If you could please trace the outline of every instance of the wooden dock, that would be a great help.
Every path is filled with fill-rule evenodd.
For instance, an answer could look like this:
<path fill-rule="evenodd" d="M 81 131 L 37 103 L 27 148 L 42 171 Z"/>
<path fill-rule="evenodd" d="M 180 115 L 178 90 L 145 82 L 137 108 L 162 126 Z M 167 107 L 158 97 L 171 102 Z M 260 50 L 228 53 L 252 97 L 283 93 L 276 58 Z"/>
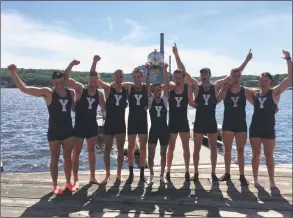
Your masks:
<path fill-rule="evenodd" d="M 51 179 L 49 173 L 1 174 L 1 217 L 30 217 L 34 216 L 41 217 L 154 217 L 187 217 L 194 216 L 223 217 L 292 217 L 292 165 L 276 165 L 276 181 L 281 192 L 270 192 L 267 174 L 265 165 L 260 167 L 259 178 L 262 188 L 257 188 L 251 185 L 247 188 L 241 188 L 238 179 L 238 166 L 233 166 L 231 170 L 232 178 L 232 183 L 221 182 L 220 184 L 212 184 L 210 178 L 210 166 L 204 165 L 200 165 L 200 182 L 196 183 L 192 182 L 188 183 L 184 183 L 184 169 L 181 167 L 175 167 L 173 171 L 173 181 L 168 185 L 162 185 L 158 184 L 159 168 L 156 168 L 154 184 L 149 186 L 138 182 L 139 171 L 135 169 L 135 180 L 132 185 L 120 184 L 114 184 L 114 176 L 107 186 L 89 185 L 87 184 L 89 176 L 88 172 L 80 172 L 80 181 L 83 186 L 79 191 L 73 194 L 67 192 L 61 196 L 55 197 L 52 193 Z M 252 179 L 251 167 L 246 165 L 246 173 L 248 180 Z M 220 164 L 217 168 L 217 175 L 224 173 L 224 166 Z M 60 185 L 64 185 L 65 180 L 62 172 L 59 176 Z M 103 171 L 97 171 L 97 175 L 101 178 L 105 175 Z M 128 170 L 123 170 L 123 175 L 128 176 Z M 112 170 L 112 175 L 115 176 L 116 170 Z"/>

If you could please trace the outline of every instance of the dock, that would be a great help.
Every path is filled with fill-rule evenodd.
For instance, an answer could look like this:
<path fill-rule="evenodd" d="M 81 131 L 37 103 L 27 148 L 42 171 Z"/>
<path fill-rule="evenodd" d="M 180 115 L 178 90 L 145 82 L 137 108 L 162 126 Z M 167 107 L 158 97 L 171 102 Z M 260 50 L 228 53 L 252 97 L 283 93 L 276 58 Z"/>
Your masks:
<path fill-rule="evenodd" d="M 82 186 L 80 190 L 72 195 L 69 191 L 60 196 L 56 197 L 52 192 L 51 178 L 49 173 L 1 174 L 1 217 L 99 217 L 196 217 L 200 216 L 209 217 L 292 217 L 292 165 L 276 165 L 276 182 L 279 187 L 280 191 L 273 192 L 269 188 L 266 166 L 261 166 L 259 172 L 259 181 L 262 187 L 257 188 L 251 185 L 247 188 L 241 188 L 238 179 L 238 167 L 234 165 L 231 169 L 232 182 L 228 183 L 224 182 L 212 184 L 210 177 L 210 166 L 200 164 L 199 171 L 200 183 L 184 182 L 184 168 L 179 166 L 173 169 L 172 182 L 167 185 L 159 185 L 159 168 L 155 168 L 155 182 L 151 185 L 138 182 L 139 170 L 134 169 L 135 179 L 132 185 L 114 183 L 116 170 L 111 171 L 112 177 L 110 182 L 105 186 L 88 184 L 89 172 L 80 172 L 80 182 Z M 252 180 L 251 166 L 246 166 L 247 179 Z M 220 164 L 217 168 L 217 175 L 224 174 L 224 166 Z M 59 182 L 62 187 L 65 183 L 65 179 L 62 171 L 59 176 Z M 97 176 L 102 179 L 105 171 L 97 171 Z M 128 170 L 123 170 L 122 174 L 127 178 Z"/>
<path fill-rule="evenodd" d="M 241 187 L 239 180 L 239 172 L 238 167 L 235 163 L 231 163 L 231 182 L 221 182 L 213 183 L 211 179 L 210 150 L 206 146 L 202 146 L 200 154 L 199 171 L 199 182 L 184 182 L 184 164 L 182 144 L 178 135 L 174 155 L 171 177 L 172 182 L 165 184 L 160 184 L 159 180 L 160 168 L 160 144 L 157 145 L 154 170 L 155 174 L 153 185 L 139 182 L 139 169 L 134 169 L 134 181 L 131 185 L 115 182 L 116 169 L 111 170 L 111 181 L 106 185 L 88 184 L 89 176 L 89 170 L 79 172 L 80 188 L 77 192 L 73 193 L 66 191 L 60 196 L 53 195 L 50 173 L 7 173 L 1 174 L 1 217 L 260 217 L 292 217 L 292 164 L 276 165 L 275 177 L 279 190 L 270 190 L 266 166 L 262 164 L 259 169 L 259 181 L 262 187 L 256 187 L 251 184 L 247 187 Z M 223 156 L 218 155 L 218 162 L 216 172 L 217 176 L 223 175 L 225 171 Z M 190 172 L 193 173 L 193 142 L 191 133 L 190 144 Z M 65 187 L 64 170 L 60 167 L 58 179 L 60 187 Z M 253 181 L 251 165 L 246 165 L 245 170 L 247 181 Z M 101 180 L 105 177 L 105 170 L 97 170 L 95 175 Z M 128 169 L 122 169 L 122 175 L 125 180 L 128 176 Z M 145 175 L 149 177 L 149 169 L 145 169 Z M 127 140 L 124 147 L 127 148 Z"/>

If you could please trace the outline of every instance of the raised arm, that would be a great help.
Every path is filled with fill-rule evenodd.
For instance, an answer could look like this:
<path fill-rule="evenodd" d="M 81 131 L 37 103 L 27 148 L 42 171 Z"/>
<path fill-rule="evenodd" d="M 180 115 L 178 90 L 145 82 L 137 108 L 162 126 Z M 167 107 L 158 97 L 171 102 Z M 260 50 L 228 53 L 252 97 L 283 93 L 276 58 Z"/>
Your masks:
<path fill-rule="evenodd" d="M 255 90 L 253 90 L 249 88 L 245 87 L 244 86 L 245 90 L 245 96 L 247 101 L 253 105 L 254 105 L 254 101 L 253 97 L 255 92 L 257 91 Z"/>
<path fill-rule="evenodd" d="M 232 84 L 232 80 L 231 76 L 226 76 L 225 78 L 217 80 L 216 82 L 215 80 L 215 91 L 218 92 L 219 92 L 219 91 L 224 84 Z"/>
<path fill-rule="evenodd" d="M 216 95 L 217 103 L 217 104 L 221 102 L 225 97 L 228 89 L 229 89 L 229 84 L 224 84 L 221 88 L 217 96 Z"/>
<path fill-rule="evenodd" d="M 198 87 L 199 82 L 200 81 L 198 81 L 190 76 L 190 75 L 186 70 L 186 69 L 181 60 L 179 54 L 178 49 L 176 43 L 174 43 L 174 47 L 173 45 L 172 50 L 176 60 L 177 68 L 183 70 L 185 74 L 185 79 L 189 85 L 193 87 L 194 89 L 197 85 Z"/>
<path fill-rule="evenodd" d="M 252 58 L 252 54 L 251 49 L 250 49 L 247 55 L 245 60 L 241 65 L 241 66 L 237 68 L 241 73 L 242 73 L 242 72 L 245 68 L 248 63 Z"/>
<path fill-rule="evenodd" d="M 100 91 L 98 91 L 99 95 L 99 105 L 103 111 L 104 109 L 105 111 L 106 107 L 104 96 Z"/>
<path fill-rule="evenodd" d="M 151 95 L 151 91 L 150 78 L 150 65 L 147 63 L 145 66 L 147 70 L 146 82 L 146 86 L 148 97 L 152 96 Z"/>
<path fill-rule="evenodd" d="M 273 91 L 273 95 L 275 96 L 279 96 L 280 95 L 286 90 L 287 90 L 290 85 L 292 85 L 292 62 L 290 54 L 288 51 L 285 51 L 283 50 L 284 57 L 282 58 L 285 59 L 287 63 L 288 75 L 284 80 L 282 80 L 280 84 L 274 87 Z"/>
<path fill-rule="evenodd" d="M 83 89 L 83 84 L 80 83 L 71 78 L 71 74 L 73 66 L 79 65 L 80 63 L 81 62 L 77 60 L 73 60 L 67 67 L 65 70 L 64 76 L 66 84 L 70 87 L 77 91 L 79 91 Z"/>
<path fill-rule="evenodd" d="M 91 67 L 90 72 L 92 72 L 96 71 L 96 67 L 97 63 L 98 62 L 102 59 L 101 58 L 99 55 L 95 55 L 93 58 L 93 61 Z"/>
<path fill-rule="evenodd" d="M 167 68 L 168 70 L 168 65 L 166 62 L 163 67 L 164 77 L 164 96 L 169 97 L 169 78 Z"/>
<path fill-rule="evenodd" d="M 47 100 L 51 97 L 52 91 L 50 88 L 46 87 L 39 87 L 27 86 L 18 76 L 16 72 L 17 68 L 16 69 L 16 65 L 12 64 L 8 66 L 8 71 L 10 74 L 14 83 L 18 89 L 20 89 L 21 92 L 37 97 L 44 97 L 46 100 L 47 104 L 48 104 Z"/>
<path fill-rule="evenodd" d="M 194 94 L 193 96 L 194 88 L 190 86 L 188 86 L 188 100 L 189 106 L 190 106 L 194 108 L 196 108 Z"/>

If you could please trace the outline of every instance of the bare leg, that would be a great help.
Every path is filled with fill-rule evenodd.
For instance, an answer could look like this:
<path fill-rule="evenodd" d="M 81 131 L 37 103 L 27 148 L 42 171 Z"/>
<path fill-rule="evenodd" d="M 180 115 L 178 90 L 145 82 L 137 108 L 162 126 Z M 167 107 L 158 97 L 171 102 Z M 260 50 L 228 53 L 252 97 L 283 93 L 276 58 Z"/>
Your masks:
<path fill-rule="evenodd" d="M 161 157 L 161 172 L 160 176 L 161 178 L 165 175 L 164 174 L 166 163 L 166 154 L 168 145 L 161 145 L 160 153 Z"/>
<path fill-rule="evenodd" d="M 113 135 L 104 135 L 105 148 L 104 149 L 104 162 L 106 173 L 105 179 L 102 182 L 102 184 L 107 184 L 109 182 L 110 178 L 110 153 L 112 148 L 113 142 Z"/>
<path fill-rule="evenodd" d="M 262 139 L 262 141 L 264 145 L 264 153 L 265 155 L 267 168 L 270 182 L 270 186 L 273 188 L 276 187 L 274 176 L 274 167 L 275 169 L 274 157 L 275 139 Z"/>
<path fill-rule="evenodd" d="M 51 158 L 50 163 L 50 169 L 51 177 L 53 182 L 53 186 L 57 186 L 58 172 L 58 163 L 60 155 L 60 149 L 61 141 L 51 141 L 50 143 L 49 141 L 50 153 Z"/>
<path fill-rule="evenodd" d="M 64 164 L 64 169 L 66 180 L 66 184 L 71 184 L 71 177 L 72 163 L 71 159 L 72 151 L 74 146 L 74 142 L 73 137 L 66 139 L 62 141 L 63 154 Z"/>
<path fill-rule="evenodd" d="M 235 133 L 235 137 L 237 150 L 237 163 L 238 161 L 240 175 L 244 175 L 245 174 L 244 171 L 245 162 L 244 153 L 244 148 L 247 141 L 247 133 L 245 132 L 238 132 L 240 133 Z"/>
<path fill-rule="evenodd" d="M 133 166 L 134 162 L 134 152 L 135 148 L 136 138 L 137 135 L 135 134 L 136 135 L 132 134 L 134 135 L 128 135 L 128 149 L 127 153 L 128 159 L 128 164 L 129 166 Z"/>
<path fill-rule="evenodd" d="M 254 184 L 256 185 L 260 184 L 258 182 L 258 173 L 260 160 L 261 148 L 261 138 L 250 137 L 250 142 L 252 149 L 252 154 L 253 152 L 252 159 L 252 167 L 254 180 Z"/>
<path fill-rule="evenodd" d="M 149 144 L 148 147 L 148 160 L 150 172 L 150 176 L 147 183 L 150 184 L 153 182 L 154 170 L 153 172 L 154 160 L 156 149 L 156 144 Z"/>
<path fill-rule="evenodd" d="M 230 174 L 231 156 L 231 153 L 233 140 L 234 136 L 234 132 L 228 131 L 223 131 L 222 135 L 223 139 L 224 147 L 224 154 L 225 168 L 225 172 L 228 174 Z"/>
<path fill-rule="evenodd" d="M 211 160 L 212 172 L 210 173 L 215 174 L 216 167 L 217 163 L 217 137 L 218 133 L 213 133 L 211 134 L 207 134 L 209 142 L 209 146 L 211 151 L 211 157 L 210 155 Z"/>
<path fill-rule="evenodd" d="M 85 141 L 81 138 L 74 138 L 74 145 L 71 160 L 72 158 L 72 165 L 74 181 L 73 186 L 74 186 L 74 190 L 77 190 L 79 187 L 78 176 L 79 162 L 79 158 L 81 150 L 83 145 L 83 141 Z"/>
<path fill-rule="evenodd" d="M 154 175 L 153 167 L 154 165 L 154 160 L 156 148 L 156 144 L 149 144 L 148 147 L 148 158 L 150 173 L 152 175 Z"/>
<path fill-rule="evenodd" d="M 177 134 L 170 134 L 169 143 L 168 149 L 167 152 L 167 172 L 170 173 L 173 158 L 173 154 L 175 147 L 176 140 L 177 138 Z"/>
<path fill-rule="evenodd" d="M 194 173 L 197 174 L 198 174 L 198 168 L 200 156 L 199 157 L 200 153 L 201 147 L 202 142 L 203 134 L 198 133 L 194 133 L 194 151 L 193 155 L 194 167 Z"/>
<path fill-rule="evenodd" d="M 147 156 L 146 147 L 148 136 L 147 134 L 139 134 L 138 137 L 139 137 L 140 147 L 140 167 L 145 167 L 146 157 Z"/>
<path fill-rule="evenodd" d="M 188 173 L 189 173 L 190 156 L 189 139 L 190 141 L 190 132 L 180 132 L 179 135 L 181 139 L 183 148 L 183 154 L 185 165 L 185 172 Z"/>
<path fill-rule="evenodd" d="M 117 174 L 116 178 L 119 180 L 121 181 L 119 182 L 124 182 L 124 178 L 122 178 L 121 174 L 122 164 L 123 166 L 124 152 L 123 154 L 124 150 L 125 139 L 126 135 L 124 134 L 118 134 L 116 135 L 117 145 L 118 156 L 117 165 Z"/>
<path fill-rule="evenodd" d="M 167 171 L 166 176 L 168 181 L 171 181 L 170 174 L 171 167 L 173 158 L 174 148 L 175 150 L 175 145 L 178 133 L 177 135 L 177 133 L 175 134 L 170 134 L 169 140 L 169 144 L 167 152 Z"/>
<path fill-rule="evenodd" d="M 100 180 L 99 182 L 95 177 L 95 171 L 96 159 L 95 146 L 97 145 L 98 141 L 98 137 L 96 136 L 90 138 L 88 138 L 87 141 L 88 159 L 90 168 L 90 183 L 91 183 L 99 184 Z"/>

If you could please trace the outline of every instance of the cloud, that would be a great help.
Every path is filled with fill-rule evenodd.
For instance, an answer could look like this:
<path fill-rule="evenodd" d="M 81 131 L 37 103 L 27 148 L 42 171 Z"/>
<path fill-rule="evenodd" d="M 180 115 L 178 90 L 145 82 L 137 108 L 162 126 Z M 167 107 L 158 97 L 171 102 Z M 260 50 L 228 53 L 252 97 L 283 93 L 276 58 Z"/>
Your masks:
<path fill-rule="evenodd" d="M 113 30 L 113 24 L 111 16 L 109 16 L 108 19 L 109 28 L 108 32 L 111 33 Z"/>
<path fill-rule="evenodd" d="M 79 59 L 82 63 L 73 70 L 86 71 L 90 69 L 92 58 L 95 54 L 99 54 L 102 58 L 97 67 L 98 72 L 112 72 L 119 68 L 124 70 L 124 72 L 130 72 L 136 66 L 143 64 L 147 61 L 147 55 L 155 48 L 159 49 L 159 44 L 150 44 L 147 46 L 136 46 L 130 43 L 112 42 L 90 36 L 82 35 L 78 32 L 75 34 L 64 27 L 50 25 L 38 22 L 19 13 L 11 12 L 2 12 L 1 17 L 2 21 L 1 32 L 1 67 L 7 67 L 9 64 L 14 63 L 21 68 L 54 69 L 65 69 L 69 62 L 74 59 Z M 231 68 L 239 66 L 243 60 L 238 60 L 225 54 L 219 54 L 215 51 L 206 50 L 184 49 L 180 49 L 180 45 L 178 45 L 179 51 L 182 59 L 187 69 L 193 76 L 198 75 L 201 67 L 209 66 L 211 68 L 213 75 L 224 75 L 229 72 Z M 260 62 L 253 60 L 248 66 L 245 72 L 258 73 L 265 71 L 269 71 L 273 73 L 282 73 L 286 72 L 286 64 L 277 53 L 276 58 L 276 62 Z M 132 25 L 133 32 L 124 38 L 131 39 L 139 38 L 145 29 L 136 22 L 128 20 L 126 22 Z M 166 61 L 168 61 L 168 55 L 172 54 L 172 44 L 166 42 L 165 49 L 165 53 Z M 172 69 L 176 68 L 175 58 L 172 55 Z M 243 59 L 245 58 L 247 51 L 243 51 Z M 266 54 L 257 54 L 261 56 Z"/>
<path fill-rule="evenodd" d="M 142 41 L 147 39 L 151 37 L 153 34 L 148 32 L 147 28 L 145 26 L 141 25 L 136 21 L 131 20 L 129 19 L 125 19 L 124 22 L 130 26 L 130 30 L 129 31 L 122 39 L 124 41 L 137 40 Z"/>

